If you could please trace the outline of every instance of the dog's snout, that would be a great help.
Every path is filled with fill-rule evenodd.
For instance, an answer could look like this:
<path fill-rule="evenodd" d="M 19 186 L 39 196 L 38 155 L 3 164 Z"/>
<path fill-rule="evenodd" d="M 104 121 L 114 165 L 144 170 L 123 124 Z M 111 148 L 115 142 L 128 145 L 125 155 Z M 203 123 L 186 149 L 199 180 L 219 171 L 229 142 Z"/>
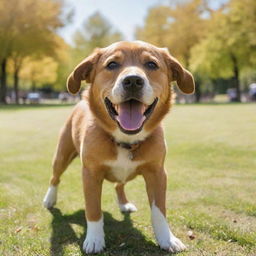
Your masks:
<path fill-rule="evenodd" d="M 123 80 L 122 85 L 123 83 L 123 88 L 126 90 L 135 90 L 133 91 L 141 90 L 143 88 L 144 84 L 144 79 L 142 77 L 134 75 L 130 76 L 128 76 Z"/>

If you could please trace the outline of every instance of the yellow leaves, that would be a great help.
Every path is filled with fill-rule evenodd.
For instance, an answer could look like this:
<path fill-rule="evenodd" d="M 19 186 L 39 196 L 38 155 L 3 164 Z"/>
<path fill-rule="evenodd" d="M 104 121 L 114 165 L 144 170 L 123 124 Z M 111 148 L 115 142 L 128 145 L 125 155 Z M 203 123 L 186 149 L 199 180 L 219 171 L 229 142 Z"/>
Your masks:
<path fill-rule="evenodd" d="M 27 81 L 31 81 L 36 84 L 41 84 L 53 83 L 56 81 L 57 75 L 57 70 L 58 66 L 57 62 L 50 57 L 45 57 L 40 60 L 35 60 L 28 58 L 24 61 L 24 64 L 20 74 L 20 76 L 23 80 Z"/>
<path fill-rule="evenodd" d="M 55 32 L 56 30 L 64 25 L 62 20 L 60 17 L 62 10 L 62 1 L 44 0 L 45 1 L 36 0 L 38 1 L 30 0 L 0 0 L 0 43 L 2 55 L 8 58 L 14 54 L 23 57 L 39 54 L 49 55 L 52 56 L 55 52 L 57 46 L 58 37 Z"/>
<path fill-rule="evenodd" d="M 160 6 L 154 7 L 150 9 L 143 28 L 138 28 L 136 35 L 139 39 L 145 40 L 162 47 L 168 47 L 171 53 L 181 60 L 185 66 L 188 66 L 188 62 L 190 57 L 190 50 L 199 40 L 202 37 L 205 25 L 205 20 L 200 17 L 201 10 L 200 9 L 200 0 L 193 0 L 188 2 L 183 3 L 173 8 L 166 6 Z"/>
<path fill-rule="evenodd" d="M 174 7 L 164 6 L 157 6 L 149 10 L 148 15 L 145 21 L 144 27 L 137 29 L 137 38 L 144 40 L 163 46 L 167 46 L 172 54 L 180 60 L 186 67 L 190 67 L 193 72 L 206 76 L 215 78 L 218 77 L 232 77 L 233 73 L 233 65 L 231 56 L 233 55 L 237 58 L 239 67 L 249 66 L 253 62 L 251 57 L 256 48 L 256 1 L 252 0 L 247 0 L 243 1 L 237 0 L 230 0 L 217 10 L 209 9 L 206 1 L 196 0 L 178 2 Z"/>
<path fill-rule="evenodd" d="M 165 6 L 158 6 L 150 9 L 148 15 L 145 20 L 145 24 L 143 28 L 137 28 L 136 33 L 136 38 L 143 40 L 156 45 L 160 47 L 166 47 L 167 45 L 167 41 L 166 41 L 168 37 L 167 34 L 169 26 L 169 24 L 171 21 L 170 17 L 171 10 L 169 7 Z"/>
<path fill-rule="evenodd" d="M 56 59 L 60 62 L 64 63 L 70 61 L 70 51 L 71 47 L 64 41 L 64 39 L 58 36 L 57 35 L 55 39 L 54 39 L 56 44 L 55 55 Z"/>
<path fill-rule="evenodd" d="M 0 60 L 5 57 L 11 65 L 8 65 L 8 72 L 14 74 L 18 77 L 20 72 L 22 83 L 28 88 L 33 84 L 39 84 L 54 83 L 57 78 L 58 61 L 60 63 L 68 62 L 68 54 L 69 48 L 62 38 L 57 34 L 57 29 L 61 28 L 64 24 L 65 18 L 62 14 L 62 10 L 64 6 L 64 1 L 60 0 L 0 0 Z M 18 88 L 18 78 L 16 84 Z"/>

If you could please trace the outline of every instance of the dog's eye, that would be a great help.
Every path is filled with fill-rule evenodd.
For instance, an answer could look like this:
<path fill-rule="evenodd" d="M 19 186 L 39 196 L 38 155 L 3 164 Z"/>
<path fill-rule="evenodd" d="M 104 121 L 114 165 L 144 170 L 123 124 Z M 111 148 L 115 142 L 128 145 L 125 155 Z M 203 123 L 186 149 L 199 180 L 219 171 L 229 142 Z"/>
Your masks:
<path fill-rule="evenodd" d="M 112 70 L 116 69 L 120 67 L 120 64 L 114 61 L 111 61 L 111 62 L 107 64 L 106 68 L 110 70 Z"/>
<path fill-rule="evenodd" d="M 158 69 L 158 65 L 154 62 L 152 61 L 147 62 L 145 63 L 145 67 L 149 69 L 154 70 Z"/>

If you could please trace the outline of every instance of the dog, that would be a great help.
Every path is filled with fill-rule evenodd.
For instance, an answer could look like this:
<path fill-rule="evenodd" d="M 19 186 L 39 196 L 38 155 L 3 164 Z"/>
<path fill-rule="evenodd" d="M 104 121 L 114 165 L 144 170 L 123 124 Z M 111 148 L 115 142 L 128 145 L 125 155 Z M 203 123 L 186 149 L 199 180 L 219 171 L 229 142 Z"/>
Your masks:
<path fill-rule="evenodd" d="M 77 65 L 67 80 L 67 90 L 72 94 L 77 94 L 81 86 L 81 81 L 85 81 L 90 85 L 83 95 L 83 99 L 77 104 L 61 131 L 53 163 L 53 173 L 48 190 L 43 201 L 45 207 L 50 208 L 55 205 L 57 198 L 57 188 L 62 174 L 74 158 L 79 155 L 81 159 L 87 224 L 87 233 L 82 249 L 87 253 L 100 253 L 105 246 L 103 223 L 103 216 L 101 210 L 101 192 L 104 179 L 116 183 L 115 187 L 119 207 L 122 212 L 133 212 L 137 210 L 136 206 L 129 202 L 125 194 L 124 187 L 126 183 L 141 174 L 145 181 L 151 212 L 151 218 L 155 237 L 161 249 L 171 252 L 178 252 L 186 249 L 185 245 L 171 232 L 166 217 L 166 188 L 167 176 L 163 165 L 166 152 L 166 146 L 161 121 L 170 109 L 171 105 L 172 90 L 170 84 L 175 80 L 181 92 L 185 94 L 193 94 L 195 86 L 193 77 L 175 58 L 171 56 L 166 48 L 159 48 L 146 42 L 138 41 L 129 42 L 121 41 L 104 48 L 95 49 L 93 53 Z"/>

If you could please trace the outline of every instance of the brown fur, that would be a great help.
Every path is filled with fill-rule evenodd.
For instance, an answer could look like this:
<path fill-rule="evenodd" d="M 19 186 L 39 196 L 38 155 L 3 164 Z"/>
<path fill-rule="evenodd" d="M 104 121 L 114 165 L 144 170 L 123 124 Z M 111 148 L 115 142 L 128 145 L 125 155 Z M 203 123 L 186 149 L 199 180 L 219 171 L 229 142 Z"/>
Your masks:
<path fill-rule="evenodd" d="M 125 67 L 134 66 L 138 67 L 145 72 L 153 88 L 155 94 L 159 101 L 152 115 L 146 122 L 143 129 L 150 134 L 144 140 L 140 142 L 139 147 L 133 151 L 133 161 L 143 160 L 143 163 L 128 177 L 126 181 L 133 179 L 136 175 L 141 174 L 145 179 L 150 205 L 154 201 L 165 216 L 166 173 L 163 166 L 166 151 L 163 132 L 160 122 L 169 110 L 171 102 L 171 98 L 170 81 L 176 81 L 181 91 L 185 93 L 192 93 L 194 90 L 194 83 L 193 78 L 189 72 L 182 68 L 179 62 L 175 59 L 164 49 L 158 48 L 146 43 L 136 42 L 120 42 L 103 49 L 96 49 L 94 53 L 77 66 L 69 77 L 67 84 L 68 90 L 72 93 L 76 93 L 80 90 L 81 81 L 84 80 L 92 84 L 85 93 L 82 101 L 75 108 L 62 130 L 53 164 L 53 176 L 51 180 L 51 185 L 58 185 L 61 175 L 75 156 L 79 155 L 83 165 L 83 176 L 84 190 L 86 205 L 86 215 L 89 221 L 98 221 L 101 215 L 101 192 L 103 180 L 107 179 L 113 182 L 119 182 L 112 173 L 110 167 L 104 164 L 107 160 L 115 160 L 117 157 L 117 152 L 118 146 L 113 139 L 112 134 L 117 129 L 117 124 L 110 117 L 104 104 L 104 98 L 109 95 L 115 81 L 118 75 Z M 110 58 L 121 61 L 123 68 L 117 71 L 111 72 L 105 70 L 104 65 Z M 155 60 L 159 66 L 159 70 L 152 72 L 144 69 L 142 63 L 151 59 Z M 124 190 L 124 184 L 117 184 L 116 190 L 120 204 L 128 202 Z"/>

